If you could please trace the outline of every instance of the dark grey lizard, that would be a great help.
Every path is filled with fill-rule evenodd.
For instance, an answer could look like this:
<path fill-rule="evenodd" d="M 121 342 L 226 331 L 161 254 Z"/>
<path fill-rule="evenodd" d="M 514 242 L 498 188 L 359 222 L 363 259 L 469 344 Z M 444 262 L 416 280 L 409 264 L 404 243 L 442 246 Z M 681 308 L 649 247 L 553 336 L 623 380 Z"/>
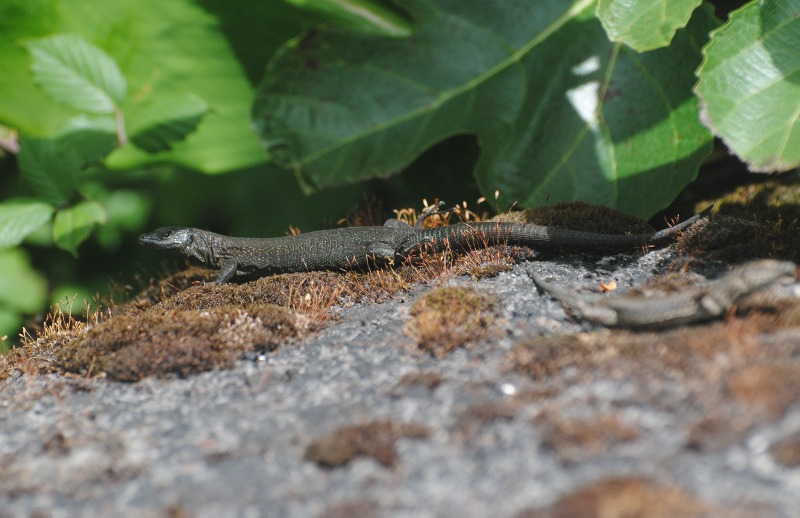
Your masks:
<path fill-rule="evenodd" d="M 576 316 L 585 320 L 611 327 L 644 328 L 662 328 L 705 321 L 720 317 L 744 297 L 768 286 L 783 278 L 794 278 L 796 266 L 791 262 L 771 260 L 760 260 L 746 263 L 735 268 L 719 279 L 705 286 L 697 287 L 678 293 L 649 297 L 641 296 L 631 297 L 623 295 L 609 296 L 595 293 L 585 294 L 545 281 L 532 272 L 527 272 L 537 287 L 558 300 Z"/>
<path fill-rule="evenodd" d="M 138 241 L 144 246 L 186 255 L 197 259 L 203 264 L 220 270 L 216 282 L 223 283 L 237 277 L 250 278 L 281 273 L 317 270 L 341 270 L 358 269 L 401 262 L 411 255 L 424 251 L 439 251 L 448 248 L 460 252 L 496 245 L 516 245 L 540 248 L 580 251 L 640 249 L 665 243 L 706 213 L 707 210 L 677 225 L 651 234 L 631 235 L 598 234 L 527 224 L 496 222 L 464 222 L 437 228 L 422 228 L 422 222 L 426 217 L 439 212 L 427 211 L 413 227 L 398 220 L 390 220 L 383 226 L 350 227 L 318 231 L 292 236 L 269 238 L 252 238 L 230 237 L 194 228 L 164 227 L 140 236 Z"/>

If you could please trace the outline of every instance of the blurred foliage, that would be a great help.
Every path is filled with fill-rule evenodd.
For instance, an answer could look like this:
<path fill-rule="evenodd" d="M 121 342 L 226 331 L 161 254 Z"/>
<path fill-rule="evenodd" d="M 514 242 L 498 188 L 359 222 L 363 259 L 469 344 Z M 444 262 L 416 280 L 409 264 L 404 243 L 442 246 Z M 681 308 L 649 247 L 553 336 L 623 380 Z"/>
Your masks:
<path fill-rule="evenodd" d="M 0 309 L 0 337 L 15 334 L 25 322 L 38 322 L 50 304 L 78 314 L 109 295 L 139 288 L 171 264 L 138 249 L 134 235 L 155 225 L 191 225 L 239 235 L 282 235 L 293 225 L 305 230 L 332 226 L 354 206 L 375 193 L 392 209 L 441 194 L 450 202 L 473 201 L 482 194 L 501 209 L 515 202 L 526 206 L 571 199 L 595 201 L 647 216 L 666 205 L 695 175 L 715 133 L 757 169 L 784 170 L 798 165 L 798 0 L 750 2 L 707 40 L 718 20 L 696 0 L 568 0 L 509 3 L 498 0 L 292 0 L 267 2 L 250 0 L 4 0 L 0 5 Z M 700 124 L 693 72 L 703 59 L 698 87 L 706 128 Z M 773 65 L 751 69 L 755 57 Z M 754 136 L 740 130 L 752 124 L 759 129 Z M 749 95 L 747 104 L 730 102 L 739 95 Z M 739 48 L 753 58 L 737 59 Z"/>

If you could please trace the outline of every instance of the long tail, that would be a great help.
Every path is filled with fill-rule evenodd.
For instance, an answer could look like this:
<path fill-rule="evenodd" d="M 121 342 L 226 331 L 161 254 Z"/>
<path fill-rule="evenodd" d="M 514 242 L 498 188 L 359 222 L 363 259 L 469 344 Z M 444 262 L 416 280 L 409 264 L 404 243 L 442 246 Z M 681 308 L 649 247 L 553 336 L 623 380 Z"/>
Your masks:
<path fill-rule="evenodd" d="M 580 251 L 605 250 L 620 250 L 659 245 L 672 239 L 707 214 L 712 207 L 708 207 L 703 211 L 681 223 L 660 231 L 649 234 L 628 235 L 602 234 L 528 224 L 492 222 L 458 223 L 453 225 L 425 230 L 411 235 L 409 241 L 405 243 L 404 250 L 408 252 L 421 247 L 430 250 L 442 250 L 448 248 L 459 250 L 468 250 L 497 245 L 516 245 L 544 249 L 560 249 Z"/>

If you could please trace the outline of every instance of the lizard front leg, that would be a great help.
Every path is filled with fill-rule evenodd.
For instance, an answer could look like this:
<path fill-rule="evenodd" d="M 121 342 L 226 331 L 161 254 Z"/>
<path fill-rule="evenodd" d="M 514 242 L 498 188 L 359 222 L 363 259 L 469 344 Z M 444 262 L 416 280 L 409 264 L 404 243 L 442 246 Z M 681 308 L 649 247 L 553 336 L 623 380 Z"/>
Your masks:
<path fill-rule="evenodd" d="M 217 277 L 214 282 L 218 284 L 223 284 L 232 280 L 236 273 L 238 266 L 238 262 L 234 259 L 226 259 L 221 263 L 219 272 Z"/>

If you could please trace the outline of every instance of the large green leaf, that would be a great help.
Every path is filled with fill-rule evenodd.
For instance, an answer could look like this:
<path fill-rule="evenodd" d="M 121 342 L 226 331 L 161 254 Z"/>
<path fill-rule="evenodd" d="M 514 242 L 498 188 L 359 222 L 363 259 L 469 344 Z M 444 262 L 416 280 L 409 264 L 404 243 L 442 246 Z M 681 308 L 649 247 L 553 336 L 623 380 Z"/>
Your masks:
<path fill-rule="evenodd" d="M 702 101 L 703 120 L 738 156 L 747 162 L 751 170 L 764 172 L 789 170 L 800 165 L 800 0 L 765 0 L 761 2 L 753 1 L 731 15 L 727 23 L 712 33 L 710 42 L 704 50 L 705 58 L 697 73 L 698 79 L 696 90 Z"/>
<path fill-rule="evenodd" d="M 183 140 L 190 134 L 196 130 L 201 120 L 208 110 L 208 106 L 198 96 L 188 95 L 158 97 L 129 115 L 130 131 L 130 140 L 138 147 L 150 153 L 156 153 L 171 150 L 174 144 Z"/>
<path fill-rule="evenodd" d="M 36 201 L 17 200 L 8 202 L 0 203 L 0 250 L 15 246 L 21 243 L 26 236 L 35 231 L 50 220 L 54 209 L 48 204 Z"/>
<path fill-rule="evenodd" d="M 218 173 L 251 166 L 266 161 L 266 155 L 253 134 L 249 114 L 249 103 L 252 99 L 253 89 L 220 30 L 216 19 L 190 0 L 174 0 L 167 2 L 156 0 L 118 0 L 114 2 L 91 1 L 102 15 L 94 22 L 99 25 L 103 19 L 110 19 L 122 35 L 114 34 L 113 40 L 119 52 L 127 57 L 122 66 L 132 88 L 137 92 L 123 108 L 132 110 L 153 98 L 185 95 L 192 93 L 205 101 L 210 109 L 197 130 L 167 152 L 155 155 L 141 151 L 132 145 L 119 148 L 107 160 L 107 165 L 114 168 L 132 168 L 143 164 L 167 161 L 209 173 Z M 240 30 L 264 31 L 269 28 L 268 23 L 259 27 L 251 18 L 249 26 Z M 130 24 L 129 18 L 135 19 L 137 24 Z M 83 6 L 87 1 L 74 0 Z"/>
<path fill-rule="evenodd" d="M 499 190 L 506 205 L 518 201 L 525 206 L 536 206 L 552 201 L 579 199 L 614 207 L 646 219 L 672 202 L 681 190 L 695 178 L 702 162 L 712 149 L 713 137 L 699 121 L 697 99 L 692 95 L 693 73 L 700 61 L 699 51 L 716 21 L 709 6 L 698 10 L 685 30 L 678 32 L 669 47 L 639 54 L 625 46 L 608 42 L 598 22 L 576 19 L 568 27 L 554 35 L 526 63 L 528 73 L 532 78 L 547 70 L 554 56 L 561 56 L 563 62 L 549 71 L 544 85 L 533 82 L 512 131 L 505 135 L 498 133 L 487 134 L 477 173 L 479 183 L 486 194 Z"/>
<path fill-rule="evenodd" d="M 407 37 L 413 32 L 413 26 L 403 13 L 391 8 L 379 0 L 285 0 L 299 8 L 313 11 L 336 20 L 358 30 L 391 37 Z"/>
<path fill-rule="evenodd" d="M 26 45 L 31 55 L 31 71 L 38 84 L 55 102 L 79 111 L 101 114 L 112 114 L 125 97 L 126 82 L 116 63 L 104 52 L 78 35 L 69 34 L 28 41 Z"/>
<path fill-rule="evenodd" d="M 160 96 L 180 96 L 191 92 L 204 100 L 211 110 L 195 132 L 168 152 L 153 155 L 129 145 L 115 151 L 106 163 L 113 168 L 132 168 L 148 163 L 168 161 L 206 172 L 223 172 L 265 162 L 266 155 L 252 131 L 249 115 L 252 87 L 220 29 L 217 20 L 192 0 L 116 0 L 112 2 L 101 0 L 3 0 L 0 4 L 0 59 L 4 63 L 0 79 L 0 122 L 32 134 L 55 135 L 74 113 L 61 109 L 33 87 L 29 71 L 30 61 L 20 41 L 56 33 L 79 34 L 99 47 L 117 62 L 128 83 L 128 95 L 122 107 L 126 111 Z M 255 33 L 272 30 L 275 22 L 268 18 L 237 18 L 241 25 L 230 30 Z M 5 106 L 6 101 L 18 103 L 14 106 Z"/>
<path fill-rule="evenodd" d="M 62 205 L 68 202 L 74 192 L 80 172 L 80 158 L 73 150 L 62 145 L 58 142 L 50 139 L 27 137 L 22 136 L 20 140 L 19 165 L 22 179 L 33 191 L 35 195 L 55 205 Z"/>
<path fill-rule="evenodd" d="M 56 135 L 55 140 L 59 146 L 75 153 L 81 164 L 86 164 L 98 162 L 111 152 L 117 144 L 117 128 L 114 116 L 93 116 L 82 114 L 68 120 L 60 132 Z"/>
<path fill-rule="evenodd" d="M 77 247 L 89 237 L 96 224 L 107 222 L 107 215 L 102 205 L 93 201 L 85 201 L 68 208 L 58 211 L 54 219 L 53 232 L 53 238 L 56 245 L 77 257 Z"/>
<path fill-rule="evenodd" d="M 264 2 L 255 2 L 251 0 L 197 0 L 198 4 L 213 16 L 217 22 L 240 67 L 244 70 L 250 84 L 257 84 L 263 76 L 265 65 L 276 50 L 286 41 L 300 34 L 305 30 L 320 23 L 320 17 L 307 10 L 299 10 L 287 2 L 274 1 Z"/>
<path fill-rule="evenodd" d="M 418 30 L 407 40 L 383 40 L 336 29 L 319 29 L 287 45 L 269 66 L 254 106 L 254 118 L 261 137 L 277 162 L 292 169 L 308 190 L 380 176 L 403 168 L 428 147 L 452 134 L 477 133 L 483 154 L 476 173 L 482 190 L 489 196 L 499 189 L 502 204 L 540 205 L 547 202 L 584 199 L 647 217 L 665 206 L 694 177 L 711 144 L 711 134 L 698 122 L 696 102 L 691 90 L 702 44 L 715 21 L 709 8 L 699 10 L 687 30 L 679 32 L 670 47 L 641 55 L 609 41 L 594 15 L 594 2 L 534 1 L 512 4 L 498 0 L 405 0 L 398 3 L 412 14 Z"/>
<path fill-rule="evenodd" d="M 640 52 L 655 49 L 669 45 L 677 30 L 685 27 L 693 11 L 701 4 L 703 0 L 598 0 L 597 15 L 611 40 L 617 42 L 623 43 Z"/>

